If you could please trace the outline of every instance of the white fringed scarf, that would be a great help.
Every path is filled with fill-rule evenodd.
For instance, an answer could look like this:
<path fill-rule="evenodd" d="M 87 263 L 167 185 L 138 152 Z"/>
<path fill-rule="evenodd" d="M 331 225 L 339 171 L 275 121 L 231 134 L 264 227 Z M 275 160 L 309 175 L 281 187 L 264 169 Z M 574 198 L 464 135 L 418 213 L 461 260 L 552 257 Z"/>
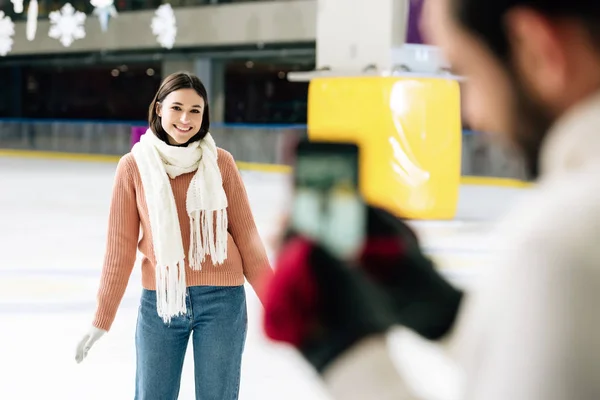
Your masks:
<path fill-rule="evenodd" d="M 156 260 L 156 290 L 158 315 L 168 324 L 173 316 L 186 314 L 186 295 L 185 256 L 176 205 L 169 178 L 173 179 L 180 175 L 196 171 L 187 191 L 186 207 L 190 220 L 190 246 L 188 254 L 190 267 L 195 270 L 200 270 L 207 254 L 211 257 L 213 264 L 222 264 L 227 256 L 227 198 L 222 185 L 222 178 L 217 162 L 217 147 L 211 135 L 207 134 L 204 139 L 190 144 L 186 147 L 171 146 L 160 140 L 149 128 L 132 149 L 140 174 L 147 204 Z"/>

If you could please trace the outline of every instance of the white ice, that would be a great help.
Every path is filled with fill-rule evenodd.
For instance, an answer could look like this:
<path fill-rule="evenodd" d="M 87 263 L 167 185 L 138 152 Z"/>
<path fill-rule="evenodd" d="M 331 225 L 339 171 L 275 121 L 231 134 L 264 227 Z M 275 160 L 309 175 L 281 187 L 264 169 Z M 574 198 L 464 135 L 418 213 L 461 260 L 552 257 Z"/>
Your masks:
<path fill-rule="evenodd" d="M 141 281 L 139 268 L 135 268 L 112 329 L 93 348 L 83 363 L 77 365 L 74 359 L 76 344 L 89 328 L 95 309 L 95 298 L 104 255 L 108 208 L 116 164 L 0 157 L 0 399 L 14 400 L 29 399 L 89 400 L 102 399 L 133 399 L 135 371 L 134 335 Z M 521 194 L 519 190 L 500 188 L 462 187 L 457 220 L 447 222 L 413 222 L 423 241 L 423 245 L 449 277 L 462 285 L 471 282 L 486 262 L 486 238 L 493 221 Z M 262 333 L 260 304 L 251 288 L 247 285 L 249 318 L 248 338 L 244 355 L 240 399 L 327 400 L 328 396 L 312 371 L 292 349 L 268 341 Z M 244 178 L 257 225 L 270 253 L 280 220 L 289 202 L 288 176 L 244 171 Z M 453 385 L 440 362 L 439 371 L 417 365 L 410 369 L 417 375 L 415 386 L 449 388 Z M 194 399 L 193 365 L 188 353 L 181 385 L 180 400 Z"/>

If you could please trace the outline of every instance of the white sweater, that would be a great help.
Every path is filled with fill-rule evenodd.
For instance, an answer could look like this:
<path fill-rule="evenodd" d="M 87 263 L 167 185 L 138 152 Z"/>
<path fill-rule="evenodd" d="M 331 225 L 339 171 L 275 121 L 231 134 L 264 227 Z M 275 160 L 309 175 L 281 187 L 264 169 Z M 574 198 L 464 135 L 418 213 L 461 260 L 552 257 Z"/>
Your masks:
<path fill-rule="evenodd" d="M 462 400 L 600 400 L 600 93 L 573 109 L 556 124 L 545 141 L 541 156 L 541 179 L 529 195 L 512 210 L 496 231 L 497 253 L 494 258 L 494 265 L 478 287 L 465 299 L 453 332 L 443 343 L 424 342 L 431 346 L 442 347 L 463 377 L 458 398 Z M 347 400 L 370 399 L 419 399 L 408 389 L 391 360 L 384 338 L 369 338 L 340 359 L 325 373 L 324 378 L 334 398 Z"/>

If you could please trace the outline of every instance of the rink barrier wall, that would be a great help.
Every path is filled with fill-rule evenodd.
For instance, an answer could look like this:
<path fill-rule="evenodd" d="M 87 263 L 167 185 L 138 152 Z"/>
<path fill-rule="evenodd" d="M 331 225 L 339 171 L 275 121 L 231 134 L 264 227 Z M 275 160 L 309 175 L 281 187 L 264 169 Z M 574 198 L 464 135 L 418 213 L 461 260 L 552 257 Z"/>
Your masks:
<path fill-rule="evenodd" d="M 70 161 L 117 163 L 122 156 L 94 154 L 73 153 L 30 150 L 0 149 L 0 157 L 36 158 L 37 159 L 53 159 Z M 531 183 L 516 179 L 495 177 L 473 176 L 461 176 L 461 185 L 491 186 L 498 187 L 525 188 L 530 187 Z M 289 165 L 256 163 L 252 162 L 236 161 L 238 168 L 244 171 L 252 171 L 270 173 L 288 174 L 293 172 L 293 168 Z"/>
<path fill-rule="evenodd" d="M 144 121 L 49 120 L 39 119 L 0 119 L 0 155 L 11 155 L 93 161 L 113 161 L 130 151 L 132 139 L 132 129 L 144 125 Z M 271 124 L 267 125 L 243 124 L 211 124 L 211 133 L 219 146 L 231 152 L 241 169 L 285 173 L 290 173 L 293 160 L 293 148 L 298 139 L 306 137 L 306 125 Z M 461 173 L 469 184 L 489 184 L 515 187 L 524 185 L 524 170 L 518 159 L 490 143 L 483 134 L 464 130 L 462 141 Z"/>

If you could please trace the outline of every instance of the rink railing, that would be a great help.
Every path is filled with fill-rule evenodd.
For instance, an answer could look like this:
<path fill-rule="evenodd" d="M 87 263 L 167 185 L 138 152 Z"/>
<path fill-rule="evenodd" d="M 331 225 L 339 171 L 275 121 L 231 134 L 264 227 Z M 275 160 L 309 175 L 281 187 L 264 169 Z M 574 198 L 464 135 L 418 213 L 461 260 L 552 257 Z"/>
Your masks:
<path fill-rule="evenodd" d="M 146 125 L 145 121 L 109 121 L 22 119 L 0 119 L 0 149 L 119 156 L 128 152 L 135 138 L 135 129 Z M 217 124 L 211 124 L 211 132 L 218 144 L 229 151 L 242 165 L 250 163 L 276 171 L 286 171 L 292 162 L 291 153 L 294 145 L 299 138 L 306 136 L 306 125 Z M 494 146 L 481 134 L 465 131 L 463 136 L 462 175 L 522 179 L 524 175 L 521 163 L 513 156 Z"/>

